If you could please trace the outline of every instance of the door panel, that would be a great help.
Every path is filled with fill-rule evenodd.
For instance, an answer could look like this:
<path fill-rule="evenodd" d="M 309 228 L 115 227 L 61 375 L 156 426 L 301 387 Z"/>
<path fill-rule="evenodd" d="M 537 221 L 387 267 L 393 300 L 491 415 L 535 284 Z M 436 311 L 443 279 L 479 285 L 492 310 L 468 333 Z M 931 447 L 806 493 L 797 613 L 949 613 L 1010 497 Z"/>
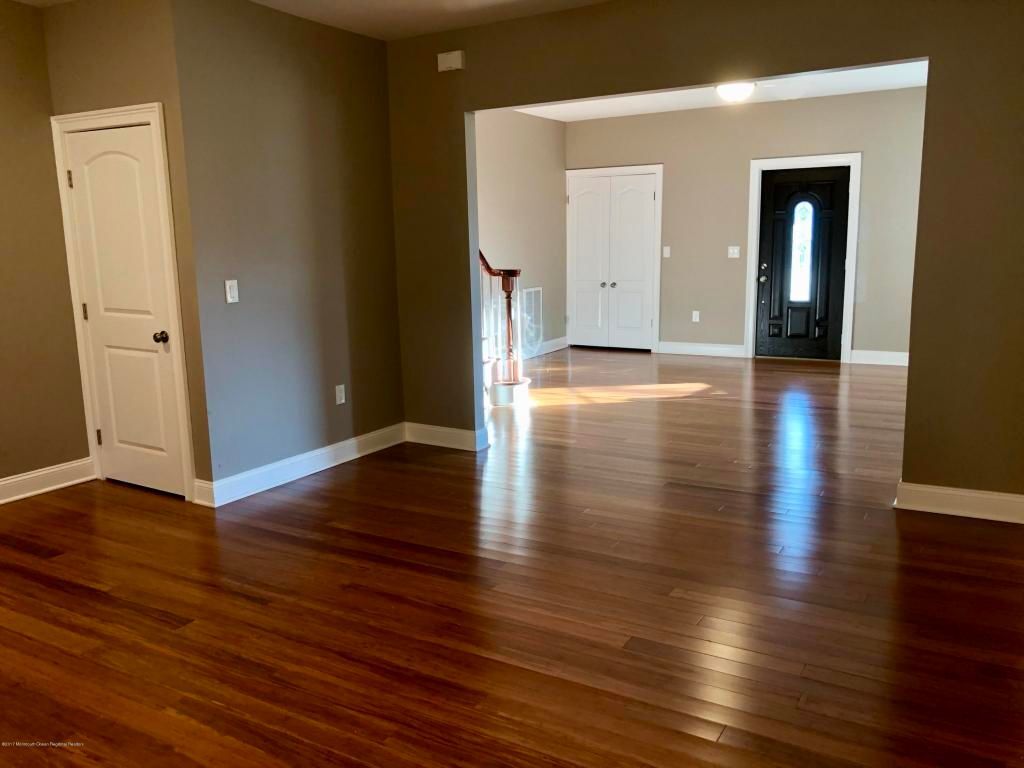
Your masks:
<path fill-rule="evenodd" d="M 149 125 L 68 134 L 66 141 L 69 167 L 76 183 L 70 191 L 83 297 L 89 309 L 87 327 L 98 423 L 104 437 L 100 452 L 104 476 L 179 494 L 185 491 L 173 355 L 179 354 L 180 340 L 172 336 L 167 344 L 154 341 L 154 333 L 176 329 L 173 301 L 173 261 L 162 236 L 161 199 L 158 193 L 157 158 Z"/>
<path fill-rule="evenodd" d="M 770 171 L 763 172 L 758 274 L 756 355 L 833 359 L 840 360 L 850 171 L 848 166 Z"/>
<path fill-rule="evenodd" d="M 621 285 L 615 290 L 613 303 L 615 310 L 615 329 L 620 332 L 642 330 L 644 326 L 646 297 L 643 291 L 636 291 L 622 290 Z M 620 343 L 613 346 L 621 346 Z"/>
<path fill-rule="evenodd" d="M 609 179 L 597 177 L 569 177 L 569 202 L 567 239 L 569 252 L 569 344 L 606 346 L 608 342 L 608 271 L 609 237 L 608 221 L 609 211 Z"/>
<path fill-rule="evenodd" d="M 609 326 L 609 345 L 615 347 L 652 349 L 653 290 L 653 261 L 656 244 L 655 221 L 655 195 L 656 183 L 654 174 L 631 176 L 615 176 L 610 179 Z"/>
<path fill-rule="evenodd" d="M 113 348 L 107 347 L 105 351 L 107 359 L 106 377 L 109 382 L 108 396 L 110 401 L 111 419 L 110 438 L 119 444 L 158 451 L 166 451 L 161 402 L 137 397 L 138 392 L 160 391 L 159 362 L 156 351 Z"/>
<path fill-rule="evenodd" d="M 125 269 L 120 261 L 124 254 L 146 254 L 145 213 L 141 208 L 143 200 L 138 159 L 119 153 L 105 153 L 94 158 L 84 167 L 85 173 L 80 182 L 86 185 L 85 204 L 88 223 L 89 249 L 96 256 L 99 304 L 106 313 L 125 312 L 152 316 L 151 277 L 149 273 L 147 259 L 143 258 L 132 268 Z"/>

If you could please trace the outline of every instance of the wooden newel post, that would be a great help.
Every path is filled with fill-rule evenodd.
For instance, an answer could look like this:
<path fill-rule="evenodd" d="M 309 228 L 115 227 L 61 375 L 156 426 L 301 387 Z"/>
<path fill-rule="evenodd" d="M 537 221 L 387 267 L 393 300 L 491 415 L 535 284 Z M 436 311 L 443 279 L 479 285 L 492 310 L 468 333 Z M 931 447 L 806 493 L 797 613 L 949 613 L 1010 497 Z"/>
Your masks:
<path fill-rule="evenodd" d="M 500 278 L 502 291 L 505 297 L 504 305 L 505 309 L 506 338 L 505 353 L 508 364 L 508 374 L 510 383 L 520 381 L 519 361 L 515 352 L 515 332 L 513 312 L 513 294 L 516 288 L 517 280 L 521 273 L 521 269 L 496 269 L 491 267 L 481 250 L 479 257 L 481 266 L 488 275 Z"/>
<path fill-rule="evenodd" d="M 519 380 L 518 360 L 515 353 L 513 313 L 512 296 L 516 285 L 517 277 L 512 275 L 503 275 L 501 279 L 501 286 L 505 296 L 506 347 L 506 358 L 509 362 L 510 380 L 515 381 Z"/>

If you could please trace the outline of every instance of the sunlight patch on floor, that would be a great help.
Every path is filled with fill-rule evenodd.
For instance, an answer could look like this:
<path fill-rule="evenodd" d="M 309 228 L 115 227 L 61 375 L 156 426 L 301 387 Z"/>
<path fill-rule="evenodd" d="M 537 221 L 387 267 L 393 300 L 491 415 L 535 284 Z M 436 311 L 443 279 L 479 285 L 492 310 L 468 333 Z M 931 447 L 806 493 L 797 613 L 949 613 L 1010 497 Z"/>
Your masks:
<path fill-rule="evenodd" d="M 631 402 L 639 400 L 684 398 L 705 393 L 712 388 L 709 384 L 696 382 L 687 383 L 638 384 L 632 385 L 541 388 L 531 391 L 531 407 L 538 407 L 568 405 L 608 404 Z"/>

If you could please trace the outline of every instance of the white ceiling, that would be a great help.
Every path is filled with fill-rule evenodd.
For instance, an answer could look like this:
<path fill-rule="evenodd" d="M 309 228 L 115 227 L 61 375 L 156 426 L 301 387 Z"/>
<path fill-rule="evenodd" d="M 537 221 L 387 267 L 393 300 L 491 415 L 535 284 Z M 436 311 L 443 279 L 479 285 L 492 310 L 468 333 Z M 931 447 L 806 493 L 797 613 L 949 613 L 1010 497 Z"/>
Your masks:
<path fill-rule="evenodd" d="M 557 10 L 595 4 L 606 0 L 252 0 L 257 3 L 337 28 L 384 40 L 391 40 L 447 30 L 456 30 L 466 27 Z M 68 2 L 72 0 L 19 0 L 30 5 L 45 6 Z"/>
<path fill-rule="evenodd" d="M 796 75 L 758 80 L 754 93 L 746 103 L 788 100 L 925 86 L 927 82 L 928 61 L 916 61 L 903 63 Z M 566 122 L 704 108 L 730 106 L 717 95 L 713 86 L 701 87 L 565 102 L 520 108 L 517 111 L 545 118 Z"/>
<path fill-rule="evenodd" d="M 326 24 L 380 39 L 391 40 L 565 9 L 593 4 L 605 0 L 253 0 L 260 4 Z"/>
<path fill-rule="evenodd" d="M 538 14 L 604 2 L 606 0 L 252 0 L 260 4 L 335 27 L 381 39 L 390 40 Z M 48 6 L 71 0 L 20 0 L 30 5 Z"/>

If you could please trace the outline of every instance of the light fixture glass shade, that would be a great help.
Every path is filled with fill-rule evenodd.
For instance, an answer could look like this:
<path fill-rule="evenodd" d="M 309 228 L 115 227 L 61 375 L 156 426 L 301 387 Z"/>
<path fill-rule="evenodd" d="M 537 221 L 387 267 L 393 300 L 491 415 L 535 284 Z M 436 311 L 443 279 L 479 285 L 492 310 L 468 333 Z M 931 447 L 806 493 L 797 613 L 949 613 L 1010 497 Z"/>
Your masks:
<path fill-rule="evenodd" d="M 755 87 L 755 83 L 751 82 L 733 82 L 716 85 L 716 92 L 720 98 L 727 102 L 732 103 L 742 102 L 750 98 L 754 91 Z"/>

